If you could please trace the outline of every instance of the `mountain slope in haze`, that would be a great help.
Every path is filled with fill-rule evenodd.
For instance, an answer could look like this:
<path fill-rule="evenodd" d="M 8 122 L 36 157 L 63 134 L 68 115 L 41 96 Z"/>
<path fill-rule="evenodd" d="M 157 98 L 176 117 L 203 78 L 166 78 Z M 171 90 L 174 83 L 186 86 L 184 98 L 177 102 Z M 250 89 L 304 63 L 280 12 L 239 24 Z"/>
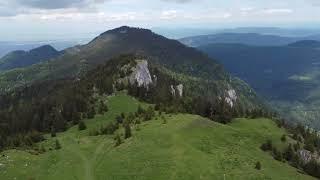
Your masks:
<path fill-rule="evenodd" d="M 63 55 L 56 58 L 53 61 L 41 63 L 27 68 L 9 71 L 0 74 L 0 88 L 2 92 L 10 90 L 14 87 L 27 85 L 35 81 L 39 81 L 52 79 L 56 79 L 68 77 L 74 77 L 78 76 L 86 71 L 106 62 L 112 57 L 124 54 L 136 53 L 145 55 L 149 57 L 151 61 L 161 64 L 170 69 L 173 69 L 179 72 L 183 72 L 189 75 L 202 76 L 211 79 L 223 79 L 227 77 L 225 72 L 221 66 L 213 61 L 204 54 L 192 48 L 187 47 L 177 41 L 168 39 L 158 35 L 149 30 L 144 29 L 132 28 L 126 26 L 105 32 L 86 45 L 73 47 L 65 50 Z"/>
<path fill-rule="evenodd" d="M 289 37 L 303 37 L 314 36 L 318 34 L 319 33 L 319 29 L 293 29 L 287 28 L 267 27 L 238 27 L 240 28 L 226 29 L 221 31 L 221 32 L 226 33 L 254 33 L 258 34 L 271 35 Z"/>
<path fill-rule="evenodd" d="M 318 105 L 320 101 L 320 96 L 318 92 L 320 91 L 319 65 L 320 61 L 320 51 L 313 46 L 319 43 L 312 41 L 301 41 L 287 46 L 275 47 L 257 47 L 238 44 L 213 44 L 199 47 L 199 49 L 213 57 L 219 59 L 222 64 L 234 75 L 239 77 L 249 83 L 255 90 L 266 98 L 278 105 L 283 110 L 285 115 L 291 119 L 297 120 L 319 129 L 320 125 L 318 118 L 320 117 Z"/>
<path fill-rule="evenodd" d="M 286 45 L 297 41 L 301 38 L 293 37 L 284 37 L 272 35 L 264 35 L 253 33 L 221 33 L 223 34 L 204 35 L 200 36 L 188 37 L 180 39 L 179 41 L 186 45 L 193 47 L 201 46 L 209 44 L 218 43 L 242 44 L 257 46 L 277 46 Z"/>
<path fill-rule="evenodd" d="M 294 47 L 305 48 L 320 48 L 320 41 L 310 40 L 301 40 L 303 41 L 299 41 L 294 43 L 289 44 L 288 46 Z"/>
<path fill-rule="evenodd" d="M 16 68 L 20 68 L 28 66 L 39 63 L 45 61 L 47 61 L 60 55 L 60 52 L 55 49 L 51 46 L 49 45 L 46 45 L 33 49 L 29 51 L 24 51 L 20 50 L 18 51 L 14 51 L 6 55 L 0 59 L 0 71 L 2 70 L 3 71 L 12 69 Z"/>

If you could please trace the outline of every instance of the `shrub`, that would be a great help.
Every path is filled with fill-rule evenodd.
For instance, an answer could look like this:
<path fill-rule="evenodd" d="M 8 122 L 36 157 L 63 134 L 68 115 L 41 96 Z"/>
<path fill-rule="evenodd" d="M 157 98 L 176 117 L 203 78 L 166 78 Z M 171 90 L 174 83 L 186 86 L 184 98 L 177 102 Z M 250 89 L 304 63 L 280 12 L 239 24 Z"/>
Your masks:
<path fill-rule="evenodd" d="M 44 146 L 45 145 L 41 145 L 40 149 L 41 153 L 47 152 L 46 151 L 46 150 Z"/>
<path fill-rule="evenodd" d="M 283 142 L 286 142 L 286 135 L 284 134 L 281 138 L 282 143 Z"/>
<path fill-rule="evenodd" d="M 122 124 L 124 119 L 123 118 L 123 117 L 118 115 L 116 118 L 116 122 L 119 124 Z"/>
<path fill-rule="evenodd" d="M 282 154 L 277 148 L 273 147 L 272 152 L 272 154 L 275 160 L 282 161 L 283 161 L 283 155 Z"/>
<path fill-rule="evenodd" d="M 167 124 L 167 119 L 163 116 L 161 116 L 162 122 L 163 124 Z"/>
<path fill-rule="evenodd" d="M 137 114 L 139 114 L 139 115 L 145 112 L 145 110 L 139 105 L 137 110 Z"/>
<path fill-rule="evenodd" d="M 59 141 L 57 140 L 59 139 L 56 139 L 55 144 L 55 148 L 56 150 L 61 149 L 61 145 Z"/>
<path fill-rule="evenodd" d="M 115 139 L 115 146 L 120 146 L 118 145 L 122 144 L 122 140 L 120 135 L 118 134 L 117 134 L 114 139 Z"/>
<path fill-rule="evenodd" d="M 267 140 L 266 142 L 262 144 L 260 148 L 264 151 L 268 151 L 272 150 L 273 145 L 272 147 L 272 141 L 271 140 Z"/>
<path fill-rule="evenodd" d="M 260 170 L 261 170 L 261 164 L 258 160 L 258 162 L 256 162 L 255 167 L 255 169 Z"/>
<path fill-rule="evenodd" d="M 85 121 L 80 121 L 78 125 L 79 132 L 80 131 L 85 130 L 87 128 L 84 122 Z"/>
<path fill-rule="evenodd" d="M 113 134 L 118 128 L 119 130 L 119 125 L 120 124 L 111 122 L 109 123 L 105 126 L 105 127 L 101 129 L 101 133 L 103 134 L 107 134 L 108 135 Z"/>

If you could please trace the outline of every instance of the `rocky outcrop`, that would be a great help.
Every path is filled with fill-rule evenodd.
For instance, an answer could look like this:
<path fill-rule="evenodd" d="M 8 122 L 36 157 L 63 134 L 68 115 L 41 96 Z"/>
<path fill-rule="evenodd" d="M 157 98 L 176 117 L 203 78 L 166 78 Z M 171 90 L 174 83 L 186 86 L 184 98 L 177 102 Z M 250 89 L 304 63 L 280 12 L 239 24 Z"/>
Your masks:
<path fill-rule="evenodd" d="M 173 96 L 179 95 L 178 96 L 178 97 L 182 97 L 183 95 L 183 88 L 184 88 L 183 84 L 180 84 L 176 86 L 172 85 L 170 87 L 170 91 L 172 95 Z"/>
<path fill-rule="evenodd" d="M 181 97 L 183 96 L 183 86 L 184 88 L 183 84 L 178 84 L 180 85 L 176 86 L 176 89 L 180 98 Z"/>
<path fill-rule="evenodd" d="M 298 151 L 299 156 L 303 162 L 305 164 L 309 162 L 314 159 L 318 161 L 320 161 L 320 158 L 318 154 L 317 153 L 313 153 L 307 150 L 303 149 Z"/>
<path fill-rule="evenodd" d="M 170 88 L 171 95 L 174 96 L 176 95 L 175 89 L 173 85 L 171 85 Z"/>
<path fill-rule="evenodd" d="M 235 90 L 233 89 L 228 89 L 230 90 L 226 91 L 225 102 L 228 103 L 232 108 L 235 104 L 237 99 L 237 95 Z"/>
<path fill-rule="evenodd" d="M 150 72 L 148 68 L 148 62 L 145 60 L 139 60 L 135 61 L 137 62 L 136 66 L 131 70 L 133 70 L 132 74 L 131 74 L 129 79 L 131 84 L 138 83 L 136 84 L 140 87 L 145 87 L 147 88 L 153 82 L 151 76 Z"/>

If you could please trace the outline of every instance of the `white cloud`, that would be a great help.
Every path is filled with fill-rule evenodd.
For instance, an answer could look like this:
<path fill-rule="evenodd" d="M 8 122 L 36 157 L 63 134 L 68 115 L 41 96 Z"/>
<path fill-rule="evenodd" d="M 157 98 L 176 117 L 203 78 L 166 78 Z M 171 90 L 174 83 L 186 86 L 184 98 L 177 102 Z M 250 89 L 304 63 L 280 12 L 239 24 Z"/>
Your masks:
<path fill-rule="evenodd" d="M 291 9 L 265 9 L 261 11 L 261 13 L 268 14 L 289 14 L 295 12 Z"/>
<path fill-rule="evenodd" d="M 160 19 L 169 20 L 174 19 L 178 17 L 178 11 L 176 10 L 165 10 L 167 11 L 163 11 L 161 14 Z"/>

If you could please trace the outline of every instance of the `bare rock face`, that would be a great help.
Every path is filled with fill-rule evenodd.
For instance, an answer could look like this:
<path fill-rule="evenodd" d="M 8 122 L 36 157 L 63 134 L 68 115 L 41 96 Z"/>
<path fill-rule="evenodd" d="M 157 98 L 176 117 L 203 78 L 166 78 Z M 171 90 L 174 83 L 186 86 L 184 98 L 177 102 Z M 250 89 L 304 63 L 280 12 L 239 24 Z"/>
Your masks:
<path fill-rule="evenodd" d="M 182 97 L 183 95 L 183 86 L 184 88 L 183 84 L 180 84 L 176 86 L 176 89 L 178 92 L 179 97 Z"/>
<path fill-rule="evenodd" d="M 236 91 L 233 89 L 228 89 L 230 90 L 226 91 L 226 95 L 224 99 L 226 102 L 227 103 L 231 106 L 229 107 L 233 107 L 235 104 L 238 98 L 237 95 Z"/>
<path fill-rule="evenodd" d="M 174 96 L 179 95 L 177 96 L 182 97 L 183 95 L 183 84 L 180 84 L 176 86 L 172 85 L 170 87 L 170 91 L 173 97 Z"/>
<path fill-rule="evenodd" d="M 320 159 L 320 158 L 318 154 L 317 153 L 313 153 L 307 150 L 303 149 L 298 151 L 299 156 L 302 160 L 305 165 L 307 163 L 314 159 L 318 161 L 319 163 Z"/>
<path fill-rule="evenodd" d="M 173 97 L 174 96 L 176 95 L 175 89 L 173 85 L 170 86 L 170 91 Z"/>
<path fill-rule="evenodd" d="M 232 108 L 236 102 L 237 98 L 237 95 L 235 90 L 233 89 L 229 89 L 226 93 L 225 102 L 227 102 Z"/>
<path fill-rule="evenodd" d="M 153 82 L 151 76 L 150 72 L 148 68 L 148 62 L 145 60 L 137 60 L 137 64 L 135 68 L 134 67 L 133 72 L 130 76 L 130 83 L 133 84 L 136 82 L 137 82 L 138 86 L 141 87 L 147 87 Z"/>

